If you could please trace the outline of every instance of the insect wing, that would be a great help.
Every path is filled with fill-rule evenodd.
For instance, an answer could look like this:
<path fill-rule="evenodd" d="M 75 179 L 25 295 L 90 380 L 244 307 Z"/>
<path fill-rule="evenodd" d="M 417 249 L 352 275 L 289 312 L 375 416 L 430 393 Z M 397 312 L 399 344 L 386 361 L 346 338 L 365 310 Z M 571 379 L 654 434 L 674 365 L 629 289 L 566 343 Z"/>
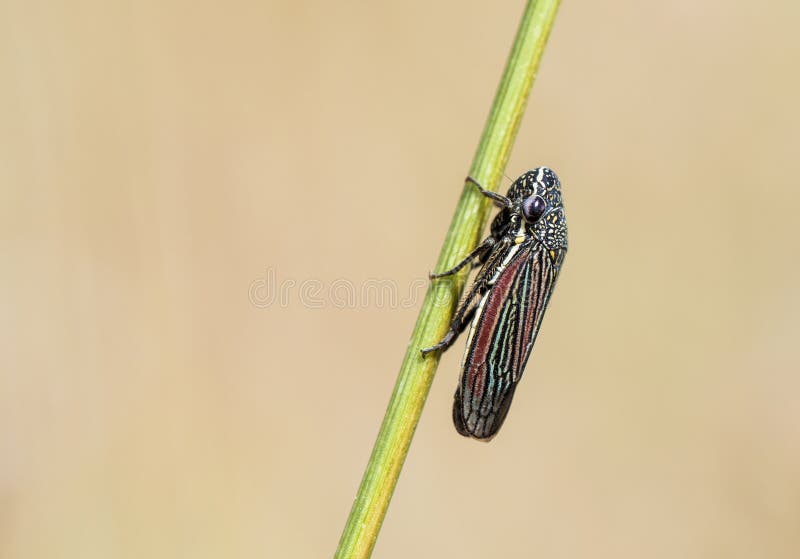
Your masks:
<path fill-rule="evenodd" d="M 456 428 L 460 434 L 480 439 L 490 439 L 497 433 L 506 417 L 517 383 L 521 377 L 530 354 L 557 277 L 563 255 L 561 251 L 548 251 L 539 243 L 531 242 L 515 246 L 507 256 L 505 264 L 496 274 L 493 285 L 480 302 L 471 326 L 462 369 L 462 375 L 455 396 L 453 417 Z"/>

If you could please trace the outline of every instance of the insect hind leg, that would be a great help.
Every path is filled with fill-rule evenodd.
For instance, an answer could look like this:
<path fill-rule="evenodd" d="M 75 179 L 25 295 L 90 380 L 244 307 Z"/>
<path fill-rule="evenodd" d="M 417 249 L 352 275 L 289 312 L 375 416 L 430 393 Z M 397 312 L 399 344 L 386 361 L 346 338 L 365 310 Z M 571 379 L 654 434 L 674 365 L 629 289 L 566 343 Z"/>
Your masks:
<path fill-rule="evenodd" d="M 421 349 L 421 353 L 423 357 L 435 351 L 444 351 L 449 348 L 472 320 L 476 311 L 478 305 L 476 303 L 460 317 L 457 315 L 452 322 L 448 331 L 439 343 L 427 348 Z M 465 303 L 463 309 L 469 303 Z"/>
<path fill-rule="evenodd" d="M 489 279 L 493 276 L 496 269 L 500 264 L 507 250 L 512 244 L 511 238 L 507 237 L 493 243 L 492 247 L 494 250 L 490 251 L 485 255 L 486 261 L 461 305 L 450 324 L 450 328 L 442 340 L 433 346 L 421 350 L 423 357 L 434 351 L 447 349 L 472 320 L 480 302 L 475 300 L 477 295 L 483 295 L 489 288 Z"/>

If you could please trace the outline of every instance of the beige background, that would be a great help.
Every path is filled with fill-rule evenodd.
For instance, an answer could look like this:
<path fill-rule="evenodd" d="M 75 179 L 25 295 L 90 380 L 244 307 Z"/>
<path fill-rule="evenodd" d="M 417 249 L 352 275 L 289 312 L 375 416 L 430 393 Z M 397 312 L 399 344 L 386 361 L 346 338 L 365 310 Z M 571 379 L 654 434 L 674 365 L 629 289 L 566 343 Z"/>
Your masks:
<path fill-rule="evenodd" d="M 332 555 L 362 472 L 419 306 L 363 301 L 337 309 L 330 292 L 376 280 L 393 281 L 403 297 L 433 265 L 478 138 L 524 2 L 59 2 L 10 0 L 0 4 L 0 526 L 1 558 L 204 558 L 323 557 Z M 566 2 L 559 15 L 508 170 L 511 177 L 539 164 L 551 165 L 562 177 L 570 229 L 570 253 L 533 359 L 502 434 L 487 446 L 457 437 L 449 416 L 462 344 L 442 362 L 375 553 L 376 557 L 695 558 L 792 558 L 800 556 L 800 271 L 797 228 L 798 202 L 800 11 L 792 2 L 629 2 Z M 259 307 L 272 271 L 275 283 L 296 281 L 285 302 Z M 302 304 L 298 289 L 305 280 L 319 281 L 321 309 Z"/>

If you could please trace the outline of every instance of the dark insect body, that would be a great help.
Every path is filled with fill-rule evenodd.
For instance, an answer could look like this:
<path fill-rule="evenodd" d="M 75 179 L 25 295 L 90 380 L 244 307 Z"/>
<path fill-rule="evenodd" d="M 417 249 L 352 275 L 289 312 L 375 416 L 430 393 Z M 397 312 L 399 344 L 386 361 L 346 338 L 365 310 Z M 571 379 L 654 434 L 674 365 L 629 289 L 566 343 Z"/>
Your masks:
<path fill-rule="evenodd" d="M 511 186 L 506 197 L 485 189 L 472 178 L 466 179 L 502 208 L 492 223 L 490 236 L 453 268 L 444 272 L 430 275 L 431 280 L 452 275 L 468 264 L 481 267 L 467 295 L 458 309 L 444 338 L 434 346 L 422 350 L 423 355 L 436 350 L 446 350 L 466 327 L 470 325 L 459 383 L 455 395 L 453 411 L 454 424 L 460 434 L 488 441 L 497 433 L 506 417 L 517 385 L 524 371 L 567 251 L 567 231 L 559 180 L 553 171 L 544 166 L 521 175 Z"/>

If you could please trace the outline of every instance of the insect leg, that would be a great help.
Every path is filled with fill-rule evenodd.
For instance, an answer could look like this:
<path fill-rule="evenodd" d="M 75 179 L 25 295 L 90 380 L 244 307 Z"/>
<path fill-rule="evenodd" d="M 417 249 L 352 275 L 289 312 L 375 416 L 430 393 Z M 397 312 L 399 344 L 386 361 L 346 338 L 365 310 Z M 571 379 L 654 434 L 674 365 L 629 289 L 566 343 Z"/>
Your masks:
<path fill-rule="evenodd" d="M 448 331 L 442 340 L 433 346 L 420 350 L 423 356 L 434 351 L 440 350 L 444 351 L 450 346 L 471 321 L 478 306 L 478 302 L 473 302 L 477 295 L 481 295 L 487 290 L 487 282 L 492 276 L 496 268 L 502 260 L 505 250 L 510 244 L 510 239 L 502 239 L 497 245 L 497 250 L 490 252 L 487 263 L 478 275 L 459 309 L 452 320 Z"/>
<path fill-rule="evenodd" d="M 471 183 L 476 186 L 480 193 L 494 201 L 498 206 L 505 208 L 510 208 L 512 204 L 511 200 L 505 196 L 484 188 L 478 181 L 470 176 L 466 176 L 466 181 Z"/>
<path fill-rule="evenodd" d="M 469 297 L 462 305 L 453 320 L 448 331 L 439 343 L 427 348 L 421 349 L 422 356 L 425 357 L 429 353 L 439 350 L 445 351 L 455 341 L 458 336 L 472 320 L 479 304 L 477 303 L 470 305 Z"/>
<path fill-rule="evenodd" d="M 472 251 L 460 262 L 450 269 L 440 273 L 429 273 L 429 279 L 435 279 L 452 275 L 456 273 L 471 261 L 480 256 L 484 256 L 486 251 L 492 248 L 496 242 L 493 237 L 489 237 L 485 240 Z"/>

